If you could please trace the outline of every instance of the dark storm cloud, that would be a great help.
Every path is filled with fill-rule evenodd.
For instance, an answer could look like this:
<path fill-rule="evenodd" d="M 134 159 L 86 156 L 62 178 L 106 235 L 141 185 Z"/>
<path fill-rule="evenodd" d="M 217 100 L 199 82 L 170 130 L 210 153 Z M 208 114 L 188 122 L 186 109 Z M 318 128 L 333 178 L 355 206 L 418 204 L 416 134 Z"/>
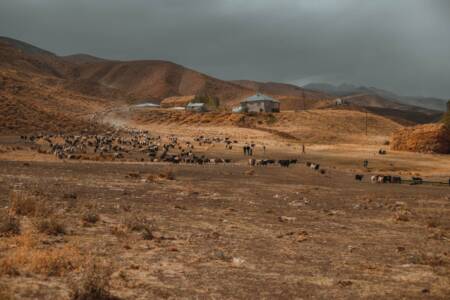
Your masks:
<path fill-rule="evenodd" d="M 351 82 L 382 87 L 406 94 L 431 95 L 450 98 L 450 1 L 444 0 L 251 0 L 85 0 L 3 0 L 0 4 L 0 34 L 24 40 L 59 54 L 82 52 L 115 59 L 164 59 L 176 62 L 224 79 L 247 79 L 303 83 L 311 81 Z"/>

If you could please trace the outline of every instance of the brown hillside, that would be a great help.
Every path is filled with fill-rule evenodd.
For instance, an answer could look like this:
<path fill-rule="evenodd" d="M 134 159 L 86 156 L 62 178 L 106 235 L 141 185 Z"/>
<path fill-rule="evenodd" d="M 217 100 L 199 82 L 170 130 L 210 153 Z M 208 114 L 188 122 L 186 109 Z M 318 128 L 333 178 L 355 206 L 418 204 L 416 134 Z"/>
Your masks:
<path fill-rule="evenodd" d="M 51 79 L 35 75 L 33 76 L 14 71 L 0 69 L 0 117 L 0 132 L 4 134 L 25 133 L 45 131 L 57 132 L 60 131 L 78 131 L 82 129 L 89 129 L 92 125 L 90 121 L 94 112 L 104 110 L 107 106 L 107 102 L 98 98 L 94 98 L 71 92 L 63 88 L 58 79 Z"/>
<path fill-rule="evenodd" d="M 450 154 L 450 131 L 449 127 L 443 124 L 428 124 L 419 126 L 400 129 L 393 134 L 392 139 L 391 147 L 395 150 L 417 152 Z"/>
<path fill-rule="evenodd" d="M 253 115 L 234 114 L 226 112 L 213 112 L 200 114 L 196 113 L 188 113 L 181 111 L 158 109 L 142 109 L 134 111 L 131 119 L 139 126 L 145 126 L 150 124 L 166 126 L 175 125 L 188 128 L 207 127 L 220 127 L 222 132 L 228 130 L 233 131 L 237 127 L 241 127 L 259 130 L 303 142 L 309 142 L 319 144 L 342 143 L 351 143 L 360 144 L 375 143 L 379 144 L 385 141 L 395 131 L 403 127 L 397 123 L 385 118 L 372 114 L 368 114 L 368 136 L 365 136 L 365 112 L 331 109 L 322 109 L 296 112 L 290 111 L 273 114 L 263 114 Z M 118 120 L 129 118 L 128 112 L 118 112 L 115 116 Z"/>
<path fill-rule="evenodd" d="M 114 62 L 104 62 L 79 66 L 76 70 L 78 74 L 77 78 L 93 82 L 97 82 L 108 87 L 121 90 L 127 93 L 131 100 L 141 100 L 146 99 L 163 101 L 163 99 L 175 96 L 190 96 L 200 94 L 207 94 L 217 96 L 223 105 L 227 106 L 235 104 L 241 99 L 254 93 L 254 91 L 229 82 L 216 79 L 173 63 L 162 61 L 150 61 Z"/>
<path fill-rule="evenodd" d="M 236 105 L 243 99 L 259 91 L 281 100 L 281 110 L 298 110 L 334 107 L 334 98 L 323 93 L 306 90 L 293 85 L 276 83 L 263 83 L 251 81 L 223 81 L 170 62 L 150 60 L 125 62 L 104 60 L 87 55 L 77 55 L 62 57 L 22 42 L 0 37 L 0 95 L 2 100 L 0 110 L 7 114 L 8 124 L 3 120 L 3 125 L 14 130 L 31 128 L 54 129 L 53 123 L 58 123 L 59 118 L 65 120 L 69 119 L 78 122 L 76 116 L 86 116 L 110 106 L 116 106 L 128 103 L 140 103 L 147 100 L 163 102 L 170 106 L 183 104 L 196 95 L 205 94 L 219 98 L 222 107 L 229 108 Z M 375 109 L 374 114 L 387 115 L 392 119 L 407 124 L 415 123 L 419 115 L 427 112 L 417 111 L 415 107 L 402 106 L 403 115 L 384 111 L 382 106 L 392 107 L 391 103 L 377 99 L 354 98 L 358 105 L 371 106 Z M 407 115 L 407 123 L 405 119 L 405 111 Z"/>

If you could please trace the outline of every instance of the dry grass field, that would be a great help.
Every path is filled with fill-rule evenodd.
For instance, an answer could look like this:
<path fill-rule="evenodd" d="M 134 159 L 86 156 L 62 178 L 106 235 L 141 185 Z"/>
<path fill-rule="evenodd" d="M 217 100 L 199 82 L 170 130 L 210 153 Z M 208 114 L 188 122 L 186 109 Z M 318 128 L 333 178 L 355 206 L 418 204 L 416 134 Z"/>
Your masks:
<path fill-rule="evenodd" d="M 374 174 L 401 175 L 404 179 L 421 175 L 425 180 L 445 182 L 450 176 L 449 156 L 388 151 L 387 155 L 376 154 L 398 125 L 374 116 L 369 117 L 372 123 L 380 122 L 385 131 L 370 130 L 367 138 L 360 124 L 362 116 L 354 112 L 332 111 L 281 113 L 275 121 L 260 116 L 243 121 L 223 114 L 223 120 L 204 124 L 197 119 L 209 116 L 185 116 L 156 112 L 180 121 L 133 113 L 124 118 L 124 111 L 105 113 L 99 118 L 106 123 L 146 129 L 164 139 L 174 133 L 182 141 L 194 142 L 194 136 L 226 136 L 239 141 L 232 150 L 226 150 L 223 144 L 196 145 L 196 153 L 232 159 L 232 164 L 199 165 L 141 162 L 138 157 L 111 161 L 79 160 L 59 160 L 52 155 L 37 152 L 33 145 L 14 136 L 3 136 L 0 140 L 0 250 L 0 279 L 2 299 L 224 299 L 329 299 L 381 298 L 386 299 L 447 299 L 450 294 L 450 187 L 446 185 L 372 184 L 368 178 Z M 277 166 L 249 167 L 240 145 L 246 142 L 256 142 L 255 158 L 298 159 L 298 163 L 287 168 Z M 324 175 L 305 166 L 305 161 L 320 162 Z M 331 122 L 341 123 L 340 118 L 348 120 L 345 125 L 327 125 L 328 113 L 335 117 Z M 356 173 L 365 175 L 362 182 L 353 180 Z M 363 169 L 363 159 L 369 159 L 369 169 Z M 306 143 L 306 154 L 301 154 L 301 144 Z M 312 134 L 319 127 L 316 144 Z"/>

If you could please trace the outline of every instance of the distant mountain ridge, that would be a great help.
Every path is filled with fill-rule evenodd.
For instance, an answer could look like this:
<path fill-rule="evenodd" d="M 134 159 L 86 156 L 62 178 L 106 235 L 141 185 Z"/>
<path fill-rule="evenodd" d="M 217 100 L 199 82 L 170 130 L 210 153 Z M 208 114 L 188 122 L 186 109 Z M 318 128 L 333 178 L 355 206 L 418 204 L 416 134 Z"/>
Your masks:
<path fill-rule="evenodd" d="M 307 89 L 327 93 L 338 97 L 345 96 L 349 96 L 362 93 L 381 97 L 387 100 L 403 104 L 416 106 L 439 111 L 446 111 L 446 104 L 447 100 L 431 97 L 424 97 L 402 96 L 389 91 L 373 87 L 357 86 L 358 85 L 348 84 L 334 85 L 326 83 L 311 83 L 301 87 Z"/>

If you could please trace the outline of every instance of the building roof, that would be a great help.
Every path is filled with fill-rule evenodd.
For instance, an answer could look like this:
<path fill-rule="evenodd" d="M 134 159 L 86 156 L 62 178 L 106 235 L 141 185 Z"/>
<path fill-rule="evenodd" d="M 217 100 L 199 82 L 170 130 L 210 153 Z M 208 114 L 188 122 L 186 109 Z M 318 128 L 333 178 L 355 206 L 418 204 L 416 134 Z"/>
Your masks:
<path fill-rule="evenodd" d="M 265 101 L 269 101 L 279 103 L 279 101 L 271 97 L 264 94 L 258 93 L 257 94 L 247 98 L 240 102 L 252 102 Z"/>
<path fill-rule="evenodd" d="M 189 103 L 188 102 L 187 107 L 201 107 L 205 106 L 205 103 Z"/>

